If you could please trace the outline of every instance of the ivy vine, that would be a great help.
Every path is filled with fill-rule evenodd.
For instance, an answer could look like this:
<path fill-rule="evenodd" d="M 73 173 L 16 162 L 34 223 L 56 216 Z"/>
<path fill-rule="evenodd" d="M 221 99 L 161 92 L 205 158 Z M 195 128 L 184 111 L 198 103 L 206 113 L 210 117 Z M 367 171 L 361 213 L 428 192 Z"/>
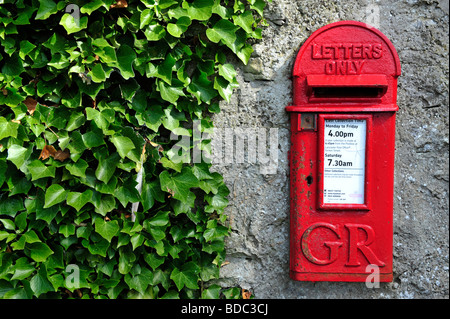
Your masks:
<path fill-rule="evenodd" d="M 0 298 L 239 298 L 239 288 L 222 289 L 207 282 L 218 277 L 225 256 L 224 239 L 229 233 L 224 212 L 229 192 L 220 174 L 211 172 L 209 162 L 186 163 L 175 161 L 174 142 L 170 135 L 193 137 L 194 123 L 200 123 L 202 133 L 213 129 L 211 114 L 219 112 L 219 101 L 229 99 L 237 85 L 235 69 L 227 58 L 233 54 L 246 65 L 252 52 L 251 42 L 261 38 L 265 0 L 81 0 L 65 1 L 43 0 L 0 0 Z M 208 151 L 208 140 L 201 143 L 202 151 Z"/>

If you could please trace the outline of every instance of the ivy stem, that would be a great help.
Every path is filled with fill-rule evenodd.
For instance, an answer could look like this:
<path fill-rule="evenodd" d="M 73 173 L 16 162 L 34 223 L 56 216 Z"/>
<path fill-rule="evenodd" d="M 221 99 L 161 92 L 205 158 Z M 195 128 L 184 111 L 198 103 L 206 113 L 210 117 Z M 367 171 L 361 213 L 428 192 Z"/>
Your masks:
<path fill-rule="evenodd" d="M 57 133 L 54 132 L 47 124 L 48 123 L 44 123 L 47 128 L 59 139 L 60 138 Z"/>

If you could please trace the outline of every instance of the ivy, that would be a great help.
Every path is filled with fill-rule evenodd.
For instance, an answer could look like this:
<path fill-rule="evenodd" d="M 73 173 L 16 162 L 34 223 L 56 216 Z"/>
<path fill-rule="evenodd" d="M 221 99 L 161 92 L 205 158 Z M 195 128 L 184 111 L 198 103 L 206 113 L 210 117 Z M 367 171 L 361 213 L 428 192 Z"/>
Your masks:
<path fill-rule="evenodd" d="M 169 138 L 173 134 L 193 139 L 194 123 L 201 123 L 201 132 L 212 129 L 211 114 L 219 112 L 218 101 L 228 100 L 237 86 L 236 71 L 227 57 L 234 55 L 246 65 L 252 52 L 251 42 L 261 38 L 262 15 L 265 4 L 264 0 L 97 0 L 93 1 L 21 0 L 0 0 L 0 298 L 239 298 L 239 288 L 222 289 L 207 282 L 219 277 L 219 271 L 225 257 L 224 240 L 229 233 L 224 212 L 229 191 L 219 173 L 211 173 L 211 163 L 177 162 L 176 141 Z M 208 141 L 202 141 L 202 150 L 208 149 Z M 191 152 L 195 146 L 191 144 L 186 151 Z"/>

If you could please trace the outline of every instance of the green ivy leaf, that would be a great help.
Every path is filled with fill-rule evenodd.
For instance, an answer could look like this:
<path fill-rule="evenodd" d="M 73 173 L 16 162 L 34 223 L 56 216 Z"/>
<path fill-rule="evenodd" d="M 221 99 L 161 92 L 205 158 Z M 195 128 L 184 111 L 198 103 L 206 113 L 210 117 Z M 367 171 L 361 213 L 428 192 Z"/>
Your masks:
<path fill-rule="evenodd" d="M 261 16 L 263 16 L 263 11 L 266 5 L 265 1 L 263 0 L 249 0 L 249 1 L 251 5 L 251 9 L 255 9 L 259 14 Z"/>
<path fill-rule="evenodd" d="M 0 103 L 12 107 L 16 106 L 26 98 L 20 95 L 16 89 L 12 88 L 2 88 L 2 94 L 0 94 Z M 22 62 L 19 60 L 18 62 L 14 61 L 10 61 L 14 58 L 14 54 L 13 57 L 7 62 L 5 64 L 2 68 L 2 74 L 9 75 L 14 77 L 20 75 L 24 70 L 22 67 Z"/>
<path fill-rule="evenodd" d="M 187 9 L 188 13 L 192 20 L 193 19 L 203 21 L 207 20 L 211 17 L 214 4 L 214 0 L 196 0 L 195 2 L 189 3 Z"/>
<path fill-rule="evenodd" d="M 83 241 L 85 247 L 88 248 L 89 252 L 94 255 L 99 255 L 106 258 L 106 254 L 110 244 L 107 239 L 101 238 L 100 240 L 95 242 L 96 243 L 88 243 L 87 241 Z"/>
<path fill-rule="evenodd" d="M 215 284 L 213 285 L 212 285 L 203 291 L 201 297 L 203 299 L 219 299 L 220 297 L 220 295 L 221 287 Z"/>
<path fill-rule="evenodd" d="M 34 261 L 39 262 L 45 262 L 49 256 L 53 254 L 54 253 L 47 244 L 40 242 L 36 242 L 28 245 L 27 246 L 29 249 L 29 255 Z"/>
<path fill-rule="evenodd" d="M 88 21 L 88 17 L 84 16 L 83 16 L 78 19 L 74 18 L 71 14 L 65 13 L 62 17 L 60 21 L 60 25 L 64 27 L 68 34 L 70 34 L 75 33 L 87 28 Z"/>
<path fill-rule="evenodd" d="M 148 25 L 146 29 L 144 30 L 144 34 L 147 40 L 150 41 L 157 41 L 161 39 L 166 35 L 166 31 L 163 26 L 160 25 L 156 23 L 151 23 L 153 24 Z"/>
<path fill-rule="evenodd" d="M 117 150 L 121 158 L 125 158 L 129 152 L 133 149 L 135 149 L 135 146 L 133 142 L 128 137 L 122 136 L 114 136 L 111 138 L 111 142 L 113 143 Z"/>
<path fill-rule="evenodd" d="M 13 230 L 15 229 L 15 225 L 14 221 L 7 219 L 0 219 L 0 221 L 3 225 L 4 228 L 8 230 Z"/>
<path fill-rule="evenodd" d="M 157 67 L 157 71 L 155 74 L 155 76 L 160 78 L 165 81 L 168 85 L 171 85 L 172 81 L 172 74 L 176 61 L 171 54 L 168 54 L 163 62 Z"/>
<path fill-rule="evenodd" d="M 47 271 L 45 265 L 41 265 L 37 274 L 31 278 L 30 282 L 30 286 L 36 297 L 38 297 L 42 294 L 44 294 L 51 291 L 56 291 L 52 284 L 51 283 L 48 278 Z"/>
<path fill-rule="evenodd" d="M 159 176 L 161 186 L 161 190 L 170 193 L 173 197 L 182 201 L 186 201 L 189 195 L 191 188 L 198 186 L 198 180 L 192 172 L 190 168 L 184 167 L 181 173 L 171 175 L 168 171 L 163 171 Z"/>
<path fill-rule="evenodd" d="M 31 181 L 34 181 L 41 178 L 50 177 L 55 177 L 56 167 L 52 166 L 47 166 L 40 160 L 35 160 L 28 165 L 29 172 L 30 172 L 32 177 Z"/>
<path fill-rule="evenodd" d="M 101 196 L 101 194 L 96 192 L 94 192 L 92 199 L 92 201 L 95 207 L 95 211 L 103 216 L 106 216 L 106 214 L 116 208 L 116 202 L 115 197 L 111 195 L 107 195 Z"/>
<path fill-rule="evenodd" d="M 159 180 L 157 180 L 150 183 L 144 183 L 142 187 L 141 198 L 142 199 L 143 211 L 146 211 L 153 207 L 155 200 L 162 203 L 165 201 L 164 194 L 161 190 L 161 186 L 160 185 Z"/>
<path fill-rule="evenodd" d="M 73 135 L 71 139 L 75 139 L 75 147 L 73 147 L 76 153 L 81 153 L 86 148 L 90 149 L 104 144 L 105 143 L 103 139 L 103 134 L 101 130 L 92 130 L 82 135 L 82 139 L 81 140 L 84 145 L 83 146 L 78 142 L 80 142 L 79 137 L 79 133 L 78 132 L 74 132 L 75 134 L 78 133 L 78 135 Z M 106 126 L 106 122 L 101 122 L 105 123 Z M 101 120 L 103 119 L 99 119 L 99 121 Z M 69 147 L 70 149 L 70 144 Z"/>
<path fill-rule="evenodd" d="M 105 159 L 100 159 L 99 162 L 98 166 L 95 172 L 95 176 L 101 181 L 107 184 L 110 179 L 113 175 L 120 160 L 120 155 L 117 153 L 113 153 L 112 155 Z"/>
<path fill-rule="evenodd" d="M 102 63 L 104 63 L 112 65 L 116 65 L 117 61 L 117 57 L 115 49 L 107 43 L 107 46 L 104 46 L 94 49 L 94 53 L 98 56 Z"/>
<path fill-rule="evenodd" d="M 86 119 L 83 113 L 79 112 L 75 112 L 71 113 L 70 117 L 67 123 L 66 130 L 69 131 L 73 131 L 81 126 L 85 123 Z"/>
<path fill-rule="evenodd" d="M 191 289 L 198 289 L 198 283 L 199 278 L 198 274 L 199 270 L 198 266 L 191 262 L 187 262 L 189 263 L 184 264 L 181 269 L 175 268 L 174 269 L 171 274 L 170 277 L 175 283 L 179 291 L 185 286 Z"/>
<path fill-rule="evenodd" d="M 132 65 L 136 58 L 136 53 L 132 48 L 125 44 L 122 44 L 119 48 L 117 52 L 117 67 L 118 67 L 123 78 L 127 80 L 128 79 L 132 77 L 134 77 L 134 73 Z"/>
<path fill-rule="evenodd" d="M 161 164 L 166 168 L 169 168 L 174 170 L 177 172 L 181 172 L 183 166 L 183 162 L 175 163 L 167 158 L 165 157 L 164 157 L 160 159 Z"/>
<path fill-rule="evenodd" d="M 217 220 L 213 220 L 208 222 L 207 230 L 204 232 L 203 237 L 204 237 L 206 241 L 212 241 L 225 236 L 228 235 L 228 231 L 229 231 L 227 227 L 221 225 L 217 225 Z"/>
<path fill-rule="evenodd" d="M 94 11 L 105 5 L 103 0 L 91 0 L 91 1 L 81 7 L 80 10 L 81 13 L 86 13 L 89 15 Z"/>
<path fill-rule="evenodd" d="M 160 9 L 166 9 L 170 7 L 175 4 L 177 4 L 177 1 L 173 0 L 162 0 L 158 1 L 158 4 L 157 4 Z"/>
<path fill-rule="evenodd" d="M 132 245 L 133 249 L 134 250 L 142 245 L 146 238 L 141 234 L 137 233 L 138 234 L 134 234 L 131 238 L 130 241 Z"/>
<path fill-rule="evenodd" d="M 232 287 L 234 288 L 230 288 L 223 291 L 223 293 L 226 299 L 240 299 L 241 291 L 242 290 L 238 287 Z"/>
<path fill-rule="evenodd" d="M 151 22 L 154 15 L 154 11 L 150 9 L 145 9 L 141 12 L 140 17 L 140 23 L 139 28 L 142 29 L 146 26 Z"/>
<path fill-rule="evenodd" d="M 164 263 L 165 258 L 154 253 L 150 253 L 145 255 L 144 258 L 148 265 L 154 270 L 155 270 L 161 265 Z"/>
<path fill-rule="evenodd" d="M 106 109 L 102 111 L 101 112 L 95 109 L 91 108 L 86 108 L 86 116 L 88 120 L 93 120 L 100 129 L 105 130 L 109 127 L 109 126 L 114 120 L 115 111 L 111 109 Z"/>
<path fill-rule="evenodd" d="M 235 24 L 243 28 L 248 34 L 252 34 L 253 30 L 253 25 L 255 21 L 253 17 L 253 13 L 250 11 L 245 11 L 244 13 L 237 15 L 233 16 L 233 20 Z"/>
<path fill-rule="evenodd" d="M 88 167 L 88 166 L 87 162 L 82 159 L 79 159 L 77 162 L 73 163 L 68 163 L 65 167 L 72 175 L 80 177 L 85 177 L 86 175 L 86 170 Z"/>
<path fill-rule="evenodd" d="M 215 89 L 219 92 L 220 96 L 228 102 L 230 102 L 231 96 L 234 90 L 235 89 L 239 87 L 239 85 L 236 81 L 231 83 L 221 77 L 216 77 L 214 80 L 214 89 Z"/>
<path fill-rule="evenodd" d="M 67 195 L 68 191 L 66 191 L 63 187 L 58 184 L 53 184 L 46 190 L 45 195 L 45 203 L 44 208 L 48 208 L 61 202 L 65 200 L 66 200 Z"/>
<path fill-rule="evenodd" d="M 220 76 L 221 76 L 229 82 L 236 82 L 236 77 L 237 73 L 233 65 L 229 64 L 220 64 L 218 67 L 218 72 Z"/>
<path fill-rule="evenodd" d="M 27 219 L 26 221 L 27 216 L 27 212 L 23 212 L 21 213 L 15 217 L 15 223 L 17 227 L 20 232 L 23 232 L 27 226 Z"/>
<path fill-rule="evenodd" d="M 38 20 L 44 20 L 48 18 L 51 15 L 57 12 L 57 6 L 55 2 L 51 0 L 42 0 L 38 2 L 40 3 L 35 19 Z"/>
<path fill-rule="evenodd" d="M 140 201 L 140 197 L 138 192 L 136 188 L 137 183 L 134 178 L 128 178 L 123 184 L 123 186 L 122 186 L 116 190 L 115 195 L 117 199 L 121 202 L 122 206 L 126 207 L 129 202 L 138 202 Z"/>
<path fill-rule="evenodd" d="M 183 16 L 179 18 L 175 24 L 171 23 L 170 22 L 167 26 L 167 31 L 173 36 L 179 38 L 183 33 L 187 31 L 188 28 L 191 24 L 191 20 L 188 16 Z"/>
<path fill-rule="evenodd" d="M 136 256 L 129 248 L 125 247 L 121 247 L 119 250 L 119 265 L 118 269 L 119 273 L 125 275 L 130 272 L 133 266 L 134 261 L 136 260 Z"/>
<path fill-rule="evenodd" d="M 25 288 L 14 288 L 16 289 L 11 289 L 6 292 L 3 296 L 3 299 L 29 299 L 30 297 L 27 292 Z"/>
<path fill-rule="evenodd" d="M 91 190 L 87 190 L 83 193 L 79 192 L 69 192 L 66 200 L 67 204 L 73 207 L 78 211 L 85 205 L 91 201 L 93 192 Z"/>
<path fill-rule="evenodd" d="M 107 77 L 105 72 L 102 66 L 103 65 L 99 63 L 97 64 L 96 64 L 88 74 L 90 76 L 91 76 L 93 82 L 100 83 L 105 81 Z"/>
<path fill-rule="evenodd" d="M 169 211 L 162 211 L 160 212 L 159 212 L 154 216 L 148 220 L 148 222 L 150 225 L 159 227 L 162 226 L 166 226 L 169 222 Z"/>
<path fill-rule="evenodd" d="M 145 268 L 142 268 L 141 273 L 134 276 L 132 276 L 128 274 L 125 276 L 125 281 L 130 288 L 135 290 L 142 294 L 144 294 L 148 286 L 152 283 L 153 279 L 153 273 L 149 270 Z"/>
<path fill-rule="evenodd" d="M 99 234 L 105 239 L 109 242 L 111 242 L 112 238 L 118 234 L 120 229 L 119 225 L 117 220 L 107 221 L 104 220 L 98 217 L 95 221 L 95 231 Z"/>
<path fill-rule="evenodd" d="M 75 234 L 75 225 L 71 224 L 64 224 L 66 225 L 61 225 L 59 228 L 59 233 L 64 235 L 65 239 L 66 238 L 70 236 Z"/>
<path fill-rule="evenodd" d="M 37 235 L 34 230 L 30 230 L 26 232 L 23 236 L 25 239 L 26 243 L 33 244 L 31 243 L 41 242 L 41 241 Z"/>
<path fill-rule="evenodd" d="M 25 60 L 25 57 L 32 51 L 36 48 L 36 45 L 33 44 L 27 40 L 24 40 L 20 42 L 20 48 L 19 55 L 22 60 Z"/>
<path fill-rule="evenodd" d="M 198 104 L 205 103 L 209 104 L 213 98 L 217 96 L 217 93 L 213 86 L 212 82 L 207 79 L 207 73 L 201 72 L 199 76 L 195 77 L 189 86 L 188 85 L 187 91 L 193 94 L 198 100 Z"/>
<path fill-rule="evenodd" d="M 178 100 L 180 96 L 185 96 L 185 95 L 182 88 L 174 86 L 170 86 L 165 83 L 162 81 L 157 81 L 159 90 L 163 99 L 173 104 L 175 104 L 177 100 Z"/>
<path fill-rule="evenodd" d="M 22 258 L 18 260 L 17 260 L 16 264 L 14 268 L 14 274 L 11 280 L 22 280 L 28 278 L 31 274 L 35 272 L 35 267 L 27 262 L 26 259 L 28 258 Z"/>
<path fill-rule="evenodd" d="M 246 44 L 244 46 L 239 49 L 236 53 L 236 54 L 242 62 L 246 65 L 247 65 L 251 55 L 253 51 L 253 49 L 250 45 Z"/>
<path fill-rule="evenodd" d="M 239 28 L 229 21 L 225 19 L 221 19 L 211 28 L 206 31 L 207 36 L 212 42 L 217 43 L 221 41 L 223 43 L 229 47 L 232 48 L 236 39 L 236 32 Z"/>
<path fill-rule="evenodd" d="M 7 137 L 12 137 L 16 138 L 17 137 L 19 124 L 13 122 L 7 121 L 4 117 L 0 117 L 0 140 Z"/>

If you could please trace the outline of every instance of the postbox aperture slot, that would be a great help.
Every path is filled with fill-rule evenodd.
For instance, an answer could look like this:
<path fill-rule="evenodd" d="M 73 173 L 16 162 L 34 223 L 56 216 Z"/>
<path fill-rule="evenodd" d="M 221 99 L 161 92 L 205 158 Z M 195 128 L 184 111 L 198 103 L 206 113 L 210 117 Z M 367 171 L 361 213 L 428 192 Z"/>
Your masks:
<path fill-rule="evenodd" d="M 312 102 L 325 102 L 329 101 L 336 102 L 345 102 L 351 100 L 363 101 L 366 100 L 372 101 L 376 99 L 380 99 L 387 91 L 388 85 L 385 75 L 369 75 L 347 76 L 310 75 L 307 76 L 307 81 L 309 100 Z"/>
<path fill-rule="evenodd" d="M 380 98 L 383 94 L 383 89 L 375 87 L 313 87 L 312 90 L 312 97 L 319 98 L 327 99 L 332 98 L 330 99 L 337 98 Z"/>

